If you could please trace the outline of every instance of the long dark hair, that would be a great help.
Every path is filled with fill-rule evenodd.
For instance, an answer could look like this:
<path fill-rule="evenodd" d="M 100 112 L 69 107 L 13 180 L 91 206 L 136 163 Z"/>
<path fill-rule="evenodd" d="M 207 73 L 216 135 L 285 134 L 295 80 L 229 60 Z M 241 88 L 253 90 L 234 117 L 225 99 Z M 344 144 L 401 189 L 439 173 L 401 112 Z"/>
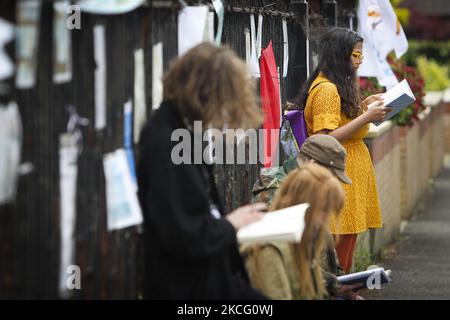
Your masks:
<path fill-rule="evenodd" d="M 318 65 L 309 78 L 305 81 L 299 94 L 294 101 L 295 106 L 302 108 L 306 105 L 306 101 L 307 93 L 312 83 L 321 72 L 336 86 L 341 100 L 341 109 L 348 118 L 354 118 L 360 113 L 359 108 L 360 98 L 356 81 L 357 77 L 350 58 L 355 45 L 359 42 L 363 42 L 363 38 L 357 33 L 349 29 L 343 28 L 334 28 L 324 34 L 320 40 L 319 57 Z"/>

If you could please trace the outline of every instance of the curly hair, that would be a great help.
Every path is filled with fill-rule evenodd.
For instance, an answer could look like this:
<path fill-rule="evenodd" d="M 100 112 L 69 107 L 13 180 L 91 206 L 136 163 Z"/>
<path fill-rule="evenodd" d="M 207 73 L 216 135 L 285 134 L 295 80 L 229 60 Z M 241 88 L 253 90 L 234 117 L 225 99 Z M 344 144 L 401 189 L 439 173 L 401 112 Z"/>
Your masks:
<path fill-rule="evenodd" d="M 174 103 L 178 108 L 186 126 L 191 129 L 194 121 L 203 121 L 203 127 L 210 126 L 221 130 L 225 127 L 232 129 L 243 128 L 241 129 L 256 128 L 261 124 L 262 118 L 258 107 L 254 80 L 251 79 L 248 69 L 244 62 L 236 56 L 234 52 L 228 47 L 217 47 L 208 43 L 202 43 L 189 50 L 186 54 L 176 60 L 171 67 L 163 80 L 164 90 L 163 99 Z"/>

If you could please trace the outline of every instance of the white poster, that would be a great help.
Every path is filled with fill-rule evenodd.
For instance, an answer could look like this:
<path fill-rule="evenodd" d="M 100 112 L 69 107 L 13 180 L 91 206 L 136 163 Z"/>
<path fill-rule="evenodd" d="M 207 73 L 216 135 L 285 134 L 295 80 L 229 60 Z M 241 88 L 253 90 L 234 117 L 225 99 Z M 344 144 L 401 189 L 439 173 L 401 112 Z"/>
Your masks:
<path fill-rule="evenodd" d="M 31 88 L 35 85 L 39 32 L 39 27 L 41 4 L 39 0 L 29 0 L 25 1 L 21 1 L 17 3 L 17 29 L 16 52 L 17 69 L 16 80 L 16 87 L 20 89 L 27 89 Z"/>
<path fill-rule="evenodd" d="M 134 141 L 136 144 L 139 140 L 139 137 L 141 130 L 145 123 L 147 118 L 146 113 L 145 83 L 145 74 L 144 55 L 144 51 L 141 47 L 141 49 L 137 49 L 134 53 Z"/>
<path fill-rule="evenodd" d="M 121 14 L 129 12 L 136 9 L 142 5 L 146 0 L 80 0 L 76 3 L 80 7 L 81 11 L 94 14 Z"/>
<path fill-rule="evenodd" d="M 75 136 L 68 133 L 60 134 L 59 164 L 60 168 L 60 236 L 61 240 L 60 255 L 60 267 L 59 290 L 61 297 L 65 298 L 69 297 L 70 292 L 68 291 L 67 284 L 68 275 L 66 272 L 69 266 L 74 265 L 75 253 L 74 232 L 76 220 L 76 196 L 77 174 L 77 165 L 78 151 L 77 140 Z"/>
<path fill-rule="evenodd" d="M 60 1 L 54 3 L 54 18 L 53 41 L 54 52 L 53 73 L 53 81 L 58 84 L 71 81 L 72 76 L 72 68 L 71 45 L 71 33 L 66 24 L 66 10 L 70 5 L 70 1 Z"/>
<path fill-rule="evenodd" d="M 162 41 L 153 46 L 152 51 L 152 109 L 154 110 L 158 109 L 163 99 L 163 85 L 162 81 L 163 75 L 163 46 Z"/>
<path fill-rule="evenodd" d="M 106 126 L 106 58 L 105 35 L 105 27 L 102 25 L 97 25 L 93 27 L 94 43 L 94 56 L 96 65 L 95 74 L 95 130 L 103 130 Z"/>
<path fill-rule="evenodd" d="M 0 81 L 4 79 L 8 78 L 12 76 L 14 71 L 14 65 L 12 61 L 5 51 L 5 45 L 12 41 L 14 37 L 14 27 L 11 23 L 4 19 L 0 18 Z"/>
<path fill-rule="evenodd" d="M 207 22 L 208 6 L 187 6 L 180 11 L 178 18 L 178 52 L 179 56 L 183 55 L 187 51 L 198 44 L 202 42 L 204 38 L 204 34 L 205 26 Z"/>
<path fill-rule="evenodd" d="M 104 156 L 104 168 L 106 183 L 107 215 L 107 227 L 108 231 L 115 230 L 141 224 L 143 221 L 141 210 L 131 176 L 126 153 L 124 149 L 119 149 L 114 152 L 109 153 Z"/>
<path fill-rule="evenodd" d="M 22 124 L 17 104 L 12 102 L 5 106 L 0 104 L 0 204 L 8 203 L 14 200 L 17 187 L 17 179 L 20 160 L 22 137 Z"/>

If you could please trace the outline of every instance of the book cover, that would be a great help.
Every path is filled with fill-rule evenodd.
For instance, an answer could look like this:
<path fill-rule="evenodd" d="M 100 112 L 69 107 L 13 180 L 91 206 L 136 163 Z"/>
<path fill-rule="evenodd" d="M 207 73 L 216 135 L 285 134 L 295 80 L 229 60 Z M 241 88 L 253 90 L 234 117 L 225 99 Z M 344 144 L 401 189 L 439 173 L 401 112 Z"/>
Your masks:
<path fill-rule="evenodd" d="M 373 122 L 377 126 L 383 122 L 390 119 L 398 113 L 400 112 L 416 100 L 415 96 L 414 96 L 406 79 L 404 79 L 399 83 L 395 86 L 382 95 L 386 107 L 390 107 L 394 109 L 385 117 L 384 121 L 378 122 Z"/>
<path fill-rule="evenodd" d="M 350 285 L 351 284 L 362 283 L 364 288 L 374 288 L 381 289 L 376 286 L 383 284 L 388 283 L 392 280 L 390 276 L 392 270 L 384 270 L 384 268 L 375 268 L 370 270 L 349 274 L 337 277 L 338 281 L 342 284 Z"/>
<path fill-rule="evenodd" d="M 242 244 L 261 242 L 300 242 L 305 225 L 304 221 L 304 217 L 309 204 L 305 203 L 294 206 L 270 212 L 264 215 L 264 217 L 260 220 L 240 229 L 237 234 L 238 241 Z"/>

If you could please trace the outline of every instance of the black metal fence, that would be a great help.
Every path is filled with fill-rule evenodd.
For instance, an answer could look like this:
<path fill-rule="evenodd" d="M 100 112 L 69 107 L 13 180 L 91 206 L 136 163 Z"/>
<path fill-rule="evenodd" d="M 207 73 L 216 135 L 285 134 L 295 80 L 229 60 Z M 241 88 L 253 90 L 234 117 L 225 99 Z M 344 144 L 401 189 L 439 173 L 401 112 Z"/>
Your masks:
<path fill-rule="evenodd" d="M 143 245 L 139 226 L 107 233 L 105 183 L 103 171 L 103 155 L 123 146 L 123 105 L 133 95 L 134 81 L 134 49 L 144 48 L 147 116 L 151 114 L 151 91 L 152 45 L 163 40 L 164 71 L 168 68 L 170 61 L 177 56 L 177 17 L 179 8 L 177 1 L 166 1 L 167 6 L 159 0 L 158 6 L 148 5 L 122 15 L 104 16 L 81 13 L 81 29 L 72 31 L 73 78 L 70 83 L 55 85 L 52 80 L 52 62 L 54 53 L 52 49 L 53 9 L 52 1 L 43 1 L 41 15 L 36 86 L 27 90 L 12 90 L 9 96 L 1 99 L 17 101 L 23 122 L 24 135 L 22 162 L 32 162 L 34 170 L 29 174 L 20 177 L 16 201 L 12 204 L 0 207 L 0 298 L 57 298 L 60 244 L 59 135 L 65 131 L 68 118 L 66 105 L 73 105 L 81 116 L 90 119 L 91 125 L 82 129 L 84 149 L 78 160 L 75 239 L 76 245 L 76 263 L 81 269 L 82 289 L 73 291 L 73 298 L 137 298 L 141 297 L 142 257 Z M 281 79 L 281 93 L 283 102 L 295 95 L 306 77 L 305 27 L 311 26 L 311 31 L 327 24 L 346 23 L 345 11 L 340 10 L 336 1 L 275 1 L 224 0 L 226 11 L 222 42 L 228 44 L 240 57 L 245 58 L 245 44 L 244 29 L 249 27 L 249 12 L 261 13 L 265 16 L 262 40 L 263 49 L 272 39 L 277 64 L 282 71 L 283 49 L 282 16 L 288 15 L 289 59 L 288 77 Z M 228 210 L 248 202 L 252 186 L 258 175 L 258 165 L 221 165 L 216 167 L 216 177 Z M 105 25 L 107 56 L 107 125 L 105 131 L 94 130 L 94 77 L 95 65 L 93 43 L 93 25 Z M 0 4 L 0 16 L 14 21 L 16 0 Z M 351 10 L 355 1 L 345 1 L 342 6 Z"/>

